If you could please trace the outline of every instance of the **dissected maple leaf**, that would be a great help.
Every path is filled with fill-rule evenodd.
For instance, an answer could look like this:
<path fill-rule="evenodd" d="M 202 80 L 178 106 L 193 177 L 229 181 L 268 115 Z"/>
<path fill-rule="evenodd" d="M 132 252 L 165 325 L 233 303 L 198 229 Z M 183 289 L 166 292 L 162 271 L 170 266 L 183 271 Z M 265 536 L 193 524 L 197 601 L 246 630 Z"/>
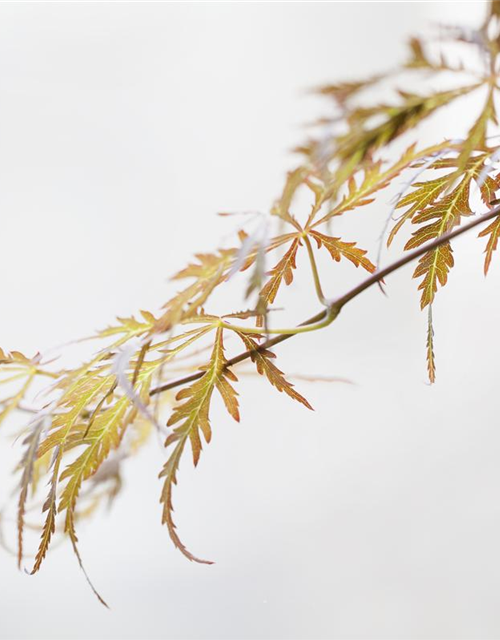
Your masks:
<path fill-rule="evenodd" d="M 427 350 L 427 365 L 429 381 L 432 384 L 436 381 L 436 370 L 434 348 L 434 331 L 432 317 L 432 307 L 433 306 L 429 305 L 428 310 L 428 319 L 427 340 L 426 344 Z"/>
<path fill-rule="evenodd" d="M 460 97 L 465 95 L 479 87 L 481 83 L 425 96 L 399 91 L 403 103 L 399 105 L 381 105 L 377 107 L 357 109 L 350 114 L 351 127 L 348 132 L 337 138 L 335 150 L 331 157 L 339 159 L 340 167 L 336 173 L 336 181 L 339 185 L 349 178 L 358 166 L 376 150 L 391 142 L 411 128 L 415 127 L 438 109 Z M 370 126 L 369 123 L 374 116 L 386 118 L 381 124 Z"/>
<path fill-rule="evenodd" d="M 453 148 L 453 143 L 444 140 L 445 142 L 416 151 L 416 144 L 411 144 L 395 162 L 387 168 L 383 170 L 383 161 L 365 162 L 359 171 L 351 176 L 347 182 L 348 189 L 339 202 L 334 205 L 332 209 L 312 224 L 307 225 L 317 227 L 337 216 L 341 215 L 348 211 L 367 205 L 374 201 L 377 192 L 384 189 L 405 170 L 425 159 Z M 335 192 L 330 189 L 324 189 L 323 200 L 324 202 Z M 358 175 L 362 175 L 361 179 L 357 180 Z"/>
<path fill-rule="evenodd" d="M 272 214 L 280 217 L 284 221 L 289 223 L 300 231 L 301 230 L 300 226 L 292 215 L 289 210 L 293 199 L 299 187 L 303 185 L 311 170 L 302 166 L 288 173 L 284 188 L 280 199 L 276 202 L 271 211 Z"/>
<path fill-rule="evenodd" d="M 18 537 L 18 568 L 21 568 L 23 557 L 23 545 L 24 519 L 29 489 L 33 481 L 38 445 L 44 426 L 45 421 L 43 417 L 37 420 L 22 443 L 26 446 L 25 452 L 22 458 L 19 466 L 22 471 L 18 503 L 17 521 Z"/>
<path fill-rule="evenodd" d="M 276 237 L 269 241 L 252 241 L 251 237 L 244 237 L 241 249 L 236 258 L 229 274 L 228 279 L 235 270 L 243 271 L 247 270 L 251 265 L 255 265 L 249 280 L 245 293 L 245 298 L 247 298 L 255 291 L 260 291 L 265 274 L 265 255 L 297 237 L 297 233 L 288 233 Z M 260 300 L 257 306 L 262 306 Z"/>
<path fill-rule="evenodd" d="M 235 254 L 235 249 L 226 249 L 214 254 L 196 254 L 197 263 L 192 263 L 175 275 L 172 280 L 178 280 L 192 277 L 195 281 L 176 295 L 163 306 L 165 310 L 157 320 L 153 332 L 166 332 L 181 320 L 197 313 L 206 302 L 213 290 L 224 281 Z"/>
<path fill-rule="evenodd" d="M 487 97 L 485 105 L 479 116 L 470 129 L 462 145 L 457 161 L 455 173 L 451 176 L 451 180 L 460 176 L 463 171 L 466 167 L 474 151 L 483 148 L 486 141 L 487 129 L 489 123 L 498 124 L 496 114 L 494 99 L 494 94 L 496 87 L 495 83 L 490 83 Z"/>
<path fill-rule="evenodd" d="M 405 222 L 412 219 L 417 213 L 421 211 L 427 206 L 433 204 L 446 189 L 449 183 L 449 176 L 443 176 L 438 178 L 424 182 L 416 182 L 412 185 L 415 190 L 409 194 L 400 199 L 396 206 L 396 209 L 401 208 L 408 207 L 407 211 L 401 216 L 389 235 L 386 245 L 390 246 L 394 238 Z"/>
<path fill-rule="evenodd" d="M 160 500 L 163 505 L 162 523 L 166 524 L 171 538 L 177 548 L 189 559 L 203 563 L 210 563 L 191 554 L 180 540 L 173 519 L 173 510 L 172 497 L 173 485 L 177 483 L 177 474 L 179 463 L 187 441 L 190 439 L 194 465 L 198 464 L 202 447 L 200 433 L 204 436 L 206 443 L 210 442 L 212 434 L 209 417 L 210 404 L 214 390 L 217 389 L 229 413 L 238 422 L 240 418 L 236 392 L 229 381 L 237 381 L 236 377 L 227 366 L 227 361 L 224 355 L 223 330 L 220 326 L 216 331 L 213 349 L 209 363 L 203 367 L 203 376 L 189 387 L 185 387 L 177 394 L 176 399 L 180 403 L 174 409 L 166 425 L 171 426 L 179 424 L 166 439 L 165 445 L 166 449 L 175 445 L 159 476 L 165 479 Z"/>
<path fill-rule="evenodd" d="M 332 84 L 322 86 L 315 90 L 318 93 L 325 96 L 333 98 L 335 102 L 342 106 L 361 91 L 372 86 L 387 76 L 384 74 L 379 74 L 370 78 L 358 81 L 350 82 L 343 82 Z"/>
<path fill-rule="evenodd" d="M 449 270 L 454 266 L 454 260 L 450 243 L 446 243 L 425 254 L 419 261 L 419 263 L 414 272 L 414 278 L 424 277 L 418 288 L 422 291 L 421 300 L 421 309 L 433 302 L 435 295 L 437 291 L 438 283 L 442 286 L 446 284 L 448 277 Z"/>
<path fill-rule="evenodd" d="M 406 221 L 410 220 L 414 224 L 422 224 L 405 245 L 405 250 L 411 250 L 447 233 L 460 223 L 462 218 L 472 215 L 470 204 L 471 188 L 474 180 L 479 184 L 482 199 L 489 202 L 500 184 L 497 176 L 487 175 L 481 178 L 484 168 L 484 162 L 488 155 L 484 153 L 469 159 L 458 183 L 450 192 L 446 192 L 451 174 L 447 174 L 435 179 L 414 184 L 414 191 L 402 198 L 396 208 L 409 207 L 389 236 L 388 243 L 392 242 L 395 235 Z M 453 267 L 454 263 L 451 246 L 448 242 L 423 255 L 414 273 L 415 278 L 424 276 L 419 288 L 422 292 L 421 301 L 422 308 L 433 302 L 439 283 L 442 287 L 446 284 L 449 270 Z M 456 169 L 459 159 L 439 159 L 432 165 L 431 169 Z"/>
<path fill-rule="evenodd" d="M 492 223 L 478 234 L 478 237 L 489 237 L 485 251 L 484 273 L 487 275 L 491 262 L 494 251 L 497 249 L 499 237 L 500 237 L 500 219 L 496 218 Z"/>
<path fill-rule="evenodd" d="M 53 378 L 58 375 L 46 373 L 40 366 L 40 354 L 36 354 L 32 359 L 27 357 L 19 351 L 12 351 L 7 353 L 0 348 L 0 385 L 19 382 L 20 384 L 17 390 L 10 396 L 0 400 L 0 425 L 14 412 L 19 408 L 28 391 L 32 385 L 37 375 L 41 376 L 48 375 Z"/>
<path fill-rule="evenodd" d="M 235 420 L 239 420 L 238 405 L 235 392 L 228 380 L 236 381 L 236 377 L 230 370 L 226 368 L 227 362 L 224 355 L 223 336 L 223 330 L 218 328 L 209 364 L 203 367 L 204 375 L 192 385 L 179 391 L 175 399 L 181 402 L 174 410 L 166 426 L 171 426 L 181 421 L 181 425 L 175 428 L 173 433 L 167 440 L 167 447 L 173 442 L 185 436 L 190 439 L 192 447 L 194 464 L 197 465 L 202 447 L 200 436 L 201 430 L 207 443 L 211 441 L 211 431 L 209 419 L 209 409 L 213 390 L 217 389 L 222 397 L 229 412 Z"/>
<path fill-rule="evenodd" d="M 153 314 L 147 311 L 141 310 L 141 314 L 143 317 L 143 321 L 138 320 L 132 316 L 127 318 L 117 317 L 118 325 L 107 327 L 107 328 L 98 332 L 98 337 L 108 337 L 108 336 L 124 334 L 129 339 L 136 336 L 139 336 L 150 331 L 155 326 L 156 320 Z"/>
<path fill-rule="evenodd" d="M 283 280 L 287 286 L 293 282 L 293 272 L 296 267 L 296 256 L 298 248 L 302 244 L 299 237 L 295 237 L 290 246 L 285 254 L 270 272 L 270 278 L 266 284 L 262 289 L 260 293 L 260 297 L 266 304 L 272 304 L 275 299 Z"/>
<path fill-rule="evenodd" d="M 412 37 L 409 42 L 409 46 L 411 51 L 411 56 L 405 65 L 406 69 L 429 71 L 441 71 L 464 72 L 465 68 L 462 62 L 460 61 L 455 65 L 450 64 L 443 53 L 442 51 L 439 57 L 439 62 L 434 62 L 429 56 L 425 46 L 420 38 Z"/>
<path fill-rule="evenodd" d="M 271 361 L 276 357 L 274 353 L 267 349 L 262 349 L 255 340 L 248 335 L 238 331 L 236 333 L 244 343 L 246 348 L 250 353 L 251 360 L 255 363 L 258 373 L 265 376 L 268 380 L 279 392 L 283 392 L 293 399 L 296 400 L 312 411 L 312 407 L 306 399 L 294 389 L 292 384 L 285 379 L 283 372 Z"/>
<path fill-rule="evenodd" d="M 42 533 L 38 549 L 36 553 L 34 564 L 30 574 L 36 573 L 40 568 L 50 546 L 52 538 L 55 532 L 56 525 L 57 505 L 57 483 L 62 457 L 59 453 L 59 449 L 57 449 L 54 458 L 50 480 L 50 488 L 49 493 L 42 507 L 42 513 L 47 513 L 42 529 Z"/>
<path fill-rule="evenodd" d="M 58 510 L 57 505 L 57 493 L 59 478 L 59 472 L 63 458 L 66 443 L 82 412 L 89 403 L 101 392 L 106 393 L 113 382 L 105 377 L 87 375 L 73 383 L 63 396 L 60 406 L 69 409 L 53 416 L 49 433 L 41 442 L 36 453 L 39 459 L 49 452 L 53 450 L 52 470 L 50 480 L 50 489 L 42 510 L 47 513 L 40 542 L 31 573 L 38 571 L 50 545 L 52 537 L 55 531 L 55 521 Z"/>
<path fill-rule="evenodd" d="M 310 234 L 316 241 L 319 248 L 323 246 L 327 249 L 333 259 L 338 262 L 343 257 L 347 259 L 357 267 L 360 266 L 372 274 L 376 269 L 375 265 L 366 257 L 367 251 L 356 247 L 354 242 L 345 242 L 338 238 L 324 235 L 313 229 Z"/>

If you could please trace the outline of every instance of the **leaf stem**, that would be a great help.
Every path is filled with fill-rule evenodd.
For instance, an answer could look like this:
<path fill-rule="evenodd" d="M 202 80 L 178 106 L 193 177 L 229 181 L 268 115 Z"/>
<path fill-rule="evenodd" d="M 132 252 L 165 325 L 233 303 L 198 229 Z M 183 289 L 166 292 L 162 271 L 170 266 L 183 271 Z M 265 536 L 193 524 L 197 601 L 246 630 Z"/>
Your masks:
<path fill-rule="evenodd" d="M 305 234 L 303 238 L 306 246 L 310 263 L 314 281 L 315 287 L 316 292 L 318 299 L 323 306 L 328 306 L 328 301 L 325 297 L 323 293 L 318 270 L 315 258 L 314 253 L 310 240 L 309 236 Z"/>
<path fill-rule="evenodd" d="M 333 306 L 328 305 L 327 308 L 325 317 L 320 321 L 305 325 L 299 325 L 295 327 L 280 329 L 266 329 L 264 333 L 272 335 L 279 335 L 290 336 L 302 333 L 315 331 L 323 328 L 329 325 L 334 320 L 337 315 Z M 258 335 L 262 335 L 262 329 L 260 328 L 240 326 L 221 321 L 220 326 L 226 329 L 236 331 L 240 333 Z"/>

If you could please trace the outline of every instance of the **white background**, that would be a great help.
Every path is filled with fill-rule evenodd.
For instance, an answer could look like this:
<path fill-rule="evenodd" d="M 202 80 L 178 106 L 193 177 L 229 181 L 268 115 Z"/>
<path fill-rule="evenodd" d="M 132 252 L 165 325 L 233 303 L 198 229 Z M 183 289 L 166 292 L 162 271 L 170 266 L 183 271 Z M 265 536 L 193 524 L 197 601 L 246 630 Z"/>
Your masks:
<path fill-rule="evenodd" d="M 183 539 L 194 552 L 217 561 L 213 567 L 191 564 L 173 548 L 160 521 L 158 472 L 165 456 L 155 442 L 128 466 L 125 491 L 111 512 L 81 528 L 81 547 L 90 575 L 113 608 L 108 612 L 95 601 L 68 547 L 55 549 L 36 578 L 17 571 L 13 557 L 0 553 L 0 638 L 134 639 L 481 638 L 500 638 L 500 426 L 497 416 L 500 257 L 496 258 L 487 281 L 482 274 L 482 248 L 472 235 L 456 242 L 456 268 L 435 306 L 438 384 L 427 386 L 424 354 L 426 322 L 409 268 L 388 280 L 389 299 L 374 289 L 353 302 L 326 333 L 296 338 L 278 349 L 284 370 L 347 377 L 356 385 L 297 384 L 317 409 L 314 414 L 267 388 L 264 382 L 245 378 L 240 386 L 243 421 L 237 426 L 218 405 L 213 412 L 214 438 L 196 471 L 184 464 L 176 497 L 176 516 Z M 304 91 L 323 82 L 357 78 L 392 66 L 406 55 L 404 44 L 410 33 L 422 33 L 434 19 L 477 25 L 484 15 L 485 3 L 311 3 L 213 3 L 4 3 L 0 5 L 0 146 L 1 276 L 0 345 L 30 353 L 82 336 L 140 308 L 155 309 L 173 292 L 166 278 L 186 263 L 195 251 L 214 249 L 234 223 L 214 216 L 220 210 L 266 210 L 279 193 L 286 170 L 295 166 L 290 149 L 307 135 L 301 125 L 326 112 L 326 104 Z M 390 197 L 381 196 L 379 205 L 340 223 L 346 239 L 362 237 L 373 256 Z M 286 297 L 298 321 L 316 311 L 307 274 Z M 463 107 L 442 123 L 428 123 L 435 140 L 464 134 L 472 113 Z M 17 455 L 5 433 L 2 446 L 2 503 L 8 498 L 7 481 Z M 362 275 L 346 267 L 327 278 L 328 293 L 343 291 Z M 235 297 L 225 305 L 241 306 Z"/>

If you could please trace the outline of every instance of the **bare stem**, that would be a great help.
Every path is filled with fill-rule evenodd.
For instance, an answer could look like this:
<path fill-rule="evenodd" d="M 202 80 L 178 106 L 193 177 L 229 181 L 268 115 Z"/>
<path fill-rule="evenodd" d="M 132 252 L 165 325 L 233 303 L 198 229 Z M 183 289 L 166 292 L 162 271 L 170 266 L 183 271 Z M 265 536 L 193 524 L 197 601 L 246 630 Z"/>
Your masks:
<path fill-rule="evenodd" d="M 407 253 L 397 260 L 386 267 L 375 272 L 342 296 L 328 303 L 327 307 L 315 315 L 298 325 L 294 333 L 282 334 L 267 340 L 258 347 L 258 351 L 268 349 L 290 338 L 298 333 L 297 329 L 302 329 L 313 325 L 315 329 L 325 327 L 332 323 L 338 315 L 342 307 L 372 286 L 399 269 L 419 258 L 426 253 L 459 236 L 500 214 L 500 205 L 482 216 L 478 216 L 466 225 L 459 227 L 412 251 Z M 195 381 L 204 375 L 204 371 L 200 371 L 157 387 L 150 391 L 151 396 Z M 226 367 L 231 367 L 251 357 L 253 352 L 248 350 L 228 360 Z"/>

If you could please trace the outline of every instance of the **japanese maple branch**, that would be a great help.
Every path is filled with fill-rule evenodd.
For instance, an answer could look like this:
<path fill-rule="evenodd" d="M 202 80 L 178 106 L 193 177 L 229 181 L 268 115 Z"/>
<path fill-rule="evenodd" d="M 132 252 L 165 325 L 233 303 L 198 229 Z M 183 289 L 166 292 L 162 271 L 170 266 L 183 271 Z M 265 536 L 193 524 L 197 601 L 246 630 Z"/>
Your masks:
<path fill-rule="evenodd" d="M 474 219 L 466 225 L 459 227 L 408 253 L 386 267 L 375 272 L 341 297 L 331 301 L 325 309 L 298 325 L 296 332 L 283 334 L 267 340 L 258 347 L 258 351 L 270 348 L 284 341 L 301 332 L 310 325 L 315 325 L 318 329 L 327 326 L 333 322 L 345 305 L 369 288 L 391 274 L 430 251 L 463 234 L 482 223 L 491 219 L 500 214 L 500 205 L 487 213 Z M 151 396 L 189 383 L 199 379 L 205 374 L 202 370 L 192 374 L 157 387 L 150 391 Z M 247 350 L 227 361 L 226 369 L 251 357 L 253 351 Z"/>

